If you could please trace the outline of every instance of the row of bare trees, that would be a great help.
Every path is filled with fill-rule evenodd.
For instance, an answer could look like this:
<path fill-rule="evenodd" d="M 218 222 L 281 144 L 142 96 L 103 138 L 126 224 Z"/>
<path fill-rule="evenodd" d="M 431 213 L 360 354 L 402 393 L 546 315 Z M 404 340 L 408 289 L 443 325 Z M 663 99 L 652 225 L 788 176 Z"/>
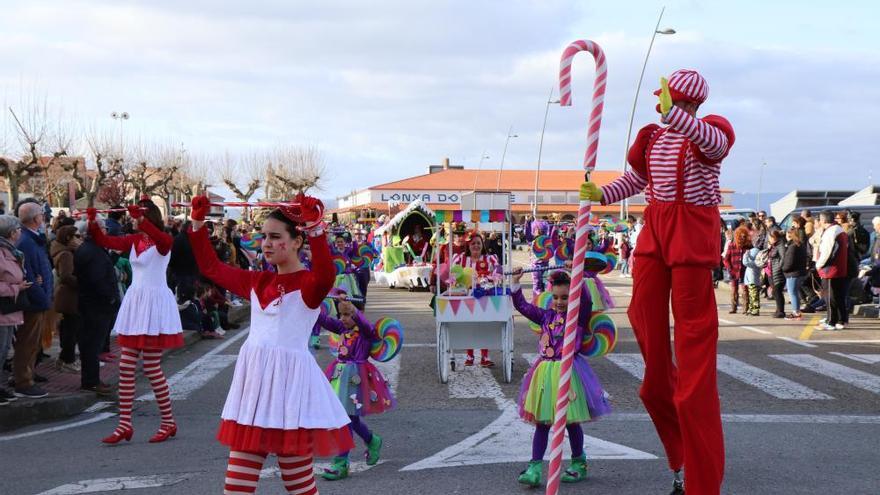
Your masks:
<path fill-rule="evenodd" d="M 74 184 L 80 201 L 91 207 L 99 202 L 107 205 L 120 204 L 142 195 L 157 196 L 167 200 L 183 200 L 206 191 L 211 186 L 225 186 L 241 201 L 249 201 L 259 194 L 263 199 L 276 200 L 289 198 L 297 193 L 319 188 L 325 173 L 324 157 L 317 147 L 278 146 L 269 151 L 235 154 L 230 152 L 195 154 L 186 152 L 183 147 L 165 143 L 154 143 L 141 139 L 122 139 L 121 133 L 115 133 L 107 126 L 92 126 L 84 132 L 78 132 L 74 119 L 50 116 L 45 100 L 32 98 L 19 104 L 2 109 L 8 119 L 0 115 L 0 175 L 9 193 L 10 205 L 17 203 L 22 191 L 43 197 L 56 205 L 65 204 L 69 185 Z"/>

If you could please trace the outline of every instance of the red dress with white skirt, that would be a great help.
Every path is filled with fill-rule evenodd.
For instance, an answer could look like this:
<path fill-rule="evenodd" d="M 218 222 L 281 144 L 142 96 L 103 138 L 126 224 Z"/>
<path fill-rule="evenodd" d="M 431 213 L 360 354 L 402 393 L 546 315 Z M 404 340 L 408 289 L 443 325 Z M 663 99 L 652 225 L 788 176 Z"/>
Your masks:
<path fill-rule="evenodd" d="M 320 313 L 320 304 L 333 286 L 335 275 L 325 235 L 310 238 L 312 269 L 283 274 L 261 271 L 245 271 L 220 263 L 211 245 L 205 228 L 189 234 L 194 254 L 202 274 L 228 290 L 251 301 L 250 334 L 240 350 L 226 402 L 221 415 L 222 420 L 217 439 L 234 451 L 325 456 L 337 455 L 353 449 L 354 445 L 348 425 L 350 420 L 321 369 L 308 349 L 311 331 Z"/>
<path fill-rule="evenodd" d="M 100 247 L 122 252 L 128 251 L 133 275 L 133 281 L 122 300 L 114 326 L 118 343 L 122 347 L 139 350 L 158 350 L 182 347 L 184 343 L 178 306 L 174 295 L 168 286 L 166 275 L 172 243 L 172 237 L 144 218 L 139 227 L 142 233 L 123 236 L 108 236 L 94 223 L 90 223 L 89 234 Z"/>

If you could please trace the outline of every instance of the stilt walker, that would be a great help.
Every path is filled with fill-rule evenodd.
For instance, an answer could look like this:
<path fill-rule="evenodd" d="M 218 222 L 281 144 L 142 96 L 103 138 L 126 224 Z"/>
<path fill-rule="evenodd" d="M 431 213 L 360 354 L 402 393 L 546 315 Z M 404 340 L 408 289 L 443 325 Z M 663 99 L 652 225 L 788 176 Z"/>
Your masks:
<path fill-rule="evenodd" d="M 105 248 L 123 252 L 128 251 L 133 273 L 133 282 L 123 298 L 114 327 L 121 350 L 119 366 L 119 423 L 113 433 L 103 439 L 103 443 L 116 444 L 123 440 L 130 441 L 133 435 L 132 408 L 135 392 L 135 374 L 138 360 L 143 359 L 143 369 L 151 384 L 161 415 L 160 429 L 148 442 L 158 443 L 176 435 L 177 425 L 173 416 L 169 388 L 161 366 L 162 353 L 166 349 L 181 347 L 183 343 L 182 328 L 176 300 L 165 280 L 173 238 L 162 230 L 163 224 L 160 210 L 151 200 L 144 198 L 136 205 L 128 206 L 129 213 L 139 233 L 120 237 L 107 236 L 95 221 L 97 213 L 94 208 L 88 208 L 89 234 L 96 243 Z"/>
<path fill-rule="evenodd" d="M 661 77 L 661 89 L 657 90 L 662 126 L 651 123 L 640 130 L 627 158 L 632 168 L 624 176 L 601 188 L 588 181 L 581 189 L 591 200 L 610 205 L 646 190 L 645 224 L 634 252 L 635 260 L 633 296 L 628 315 L 645 361 L 645 374 L 640 396 L 655 425 L 674 474 L 674 493 L 713 495 L 720 493 L 724 470 L 724 448 L 716 370 L 718 320 L 711 270 L 718 264 L 720 219 L 718 206 L 721 201 L 719 186 L 720 165 L 734 143 L 735 136 L 730 122 L 716 114 L 697 119 L 696 112 L 708 96 L 708 84 L 700 74 L 691 70 L 678 70 L 667 80 Z M 672 358 L 669 312 L 670 300 L 675 326 L 675 363 Z M 686 470 L 683 484 L 681 469 Z"/>

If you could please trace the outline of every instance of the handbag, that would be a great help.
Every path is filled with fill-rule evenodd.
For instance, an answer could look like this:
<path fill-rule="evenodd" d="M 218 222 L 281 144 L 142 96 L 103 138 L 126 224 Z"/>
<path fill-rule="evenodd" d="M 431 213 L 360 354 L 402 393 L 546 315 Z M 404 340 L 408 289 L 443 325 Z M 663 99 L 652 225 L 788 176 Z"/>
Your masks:
<path fill-rule="evenodd" d="M 0 314 L 4 315 L 21 311 L 29 310 L 32 307 L 26 289 L 19 292 L 17 297 L 8 296 L 0 297 Z"/>

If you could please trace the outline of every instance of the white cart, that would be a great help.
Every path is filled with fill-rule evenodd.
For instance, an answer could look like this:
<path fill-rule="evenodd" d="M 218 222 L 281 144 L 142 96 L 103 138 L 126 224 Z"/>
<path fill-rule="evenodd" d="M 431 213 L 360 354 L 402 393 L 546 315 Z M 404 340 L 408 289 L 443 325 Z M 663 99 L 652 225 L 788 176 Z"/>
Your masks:
<path fill-rule="evenodd" d="M 468 295 L 456 295 L 441 292 L 440 279 L 438 275 L 435 290 L 435 308 L 438 374 L 441 382 L 447 383 L 450 371 L 455 371 L 455 350 L 474 349 L 487 349 L 501 351 L 501 364 L 505 383 L 510 383 L 512 379 L 514 336 L 513 308 L 510 296 L 506 295 L 510 282 L 510 276 L 502 278 L 502 295 L 485 295 L 479 298 Z M 464 222 L 485 232 L 499 232 L 502 237 L 504 272 L 509 272 L 511 263 L 509 202 L 510 193 L 486 192 L 475 192 L 462 195 L 461 211 L 437 211 L 435 229 L 446 223 L 448 260 L 452 260 L 452 223 Z M 435 260 L 439 266 L 439 249 L 435 249 Z"/>

